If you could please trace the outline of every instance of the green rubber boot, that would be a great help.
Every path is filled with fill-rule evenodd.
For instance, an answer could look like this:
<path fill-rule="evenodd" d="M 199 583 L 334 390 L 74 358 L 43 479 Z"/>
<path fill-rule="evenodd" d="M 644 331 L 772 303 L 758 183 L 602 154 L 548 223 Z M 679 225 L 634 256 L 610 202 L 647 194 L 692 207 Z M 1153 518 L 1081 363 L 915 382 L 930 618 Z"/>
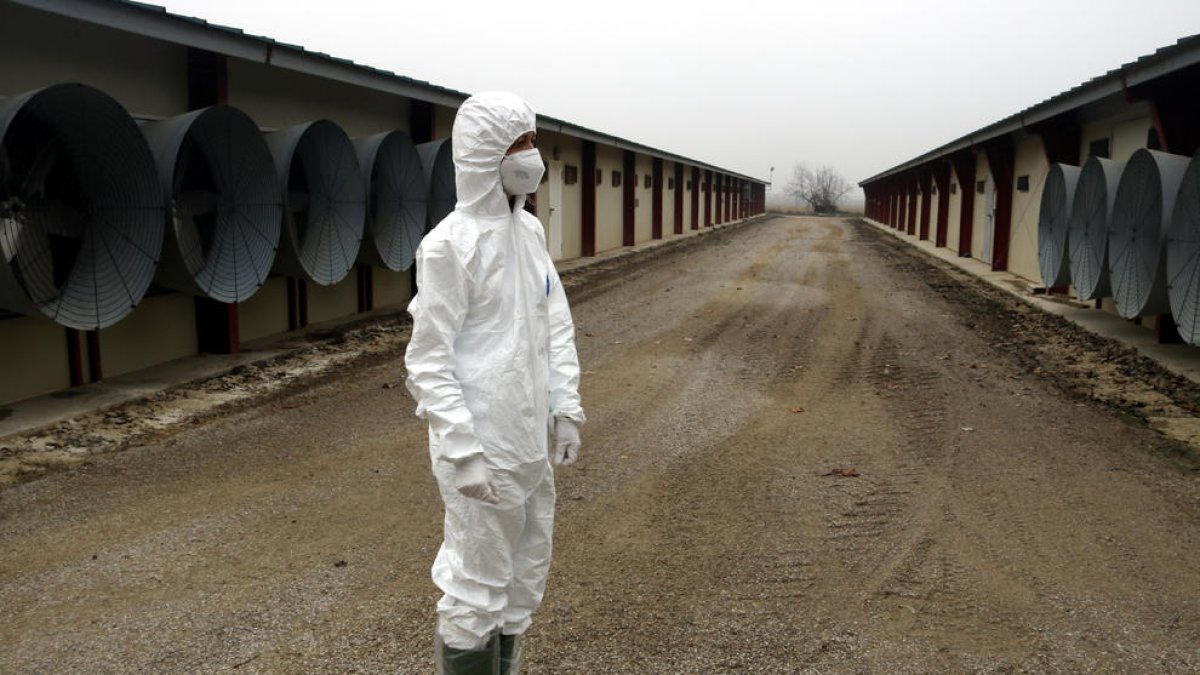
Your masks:
<path fill-rule="evenodd" d="M 522 639 L 520 635 L 505 635 L 501 634 L 499 641 L 499 673 L 502 675 L 519 675 L 519 669 L 521 653 L 521 643 Z"/>
<path fill-rule="evenodd" d="M 438 675 L 497 675 L 501 674 L 500 665 L 500 649 L 501 641 L 498 636 L 493 636 L 483 648 L 475 650 L 462 650 L 446 646 L 440 637 L 435 634 L 435 661 Z"/>

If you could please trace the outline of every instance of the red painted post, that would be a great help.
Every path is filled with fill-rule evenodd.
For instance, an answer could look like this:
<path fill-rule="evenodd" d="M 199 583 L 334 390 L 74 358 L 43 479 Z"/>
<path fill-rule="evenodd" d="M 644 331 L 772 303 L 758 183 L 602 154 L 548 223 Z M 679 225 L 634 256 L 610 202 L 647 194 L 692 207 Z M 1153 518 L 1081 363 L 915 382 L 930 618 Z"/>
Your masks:
<path fill-rule="evenodd" d="M 583 141 L 582 147 L 581 192 L 581 256 L 586 257 L 596 256 L 596 227 L 597 175 L 596 146 L 593 141 Z"/>
<path fill-rule="evenodd" d="M 663 239 L 663 167 L 661 158 L 653 158 L 652 163 L 652 239 Z"/>
<path fill-rule="evenodd" d="M 196 336 L 199 352 L 233 354 L 241 351 L 237 303 L 223 303 L 204 297 L 198 297 L 193 300 Z M 225 55 L 195 48 L 187 48 L 187 73 L 188 105 L 191 110 L 228 103 L 228 76 L 227 59 Z"/>
<path fill-rule="evenodd" d="M 721 184 L 725 191 L 725 222 L 730 222 L 733 218 L 733 177 L 727 176 L 721 179 Z"/>
<path fill-rule="evenodd" d="M 88 362 L 89 378 L 91 382 L 97 382 L 103 380 L 102 357 L 100 339 L 100 335 L 98 330 L 91 330 L 84 333 L 88 358 Z"/>
<path fill-rule="evenodd" d="M 950 179 L 951 167 L 948 162 L 942 161 L 933 172 L 938 192 L 938 212 L 935 233 L 935 247 L 945 247 L 948 240 L 948 225 L 950 194 Z"/>
<path fill-rule="evenodd" d="M 976 159 L 974 154 L 969 148 L 955 154 L 951 159 L 961 192 L 958 256 L 969 257 L 972 250 L 976 165 Z"/>
<path fill-rule="evenodd" d="M 362 313 L 370 311 L 374 308 L 373 303 L 373 276 L 371 266 L 363 264 L 355 264 L 355 277 L 358 313 Z"/>
<path fill-rule="evenodd" d="M 1043 147 L 1048 163 L 1061 163 L 1074 166 L 1079 166 L 1082 149 L 1082 136 L 1080 126 L 1074 120 L 1067 119 L 1054 121 L 1037 126 L 1032 129 L 1041 139 Z"/>
<path fill-rule="evenodd" d="M 722 184 L 722 177 L 718 174 L 713 174 L 710 180 L 709 194 L 711 195 L 713 206 L 713 213 L 712 220 L 710 224 L 717 225 L 723 222 L 722 216 L 723 212 L 722 207 L 723 197 L 721 188 Z"/>
<path fill-rule="evenodd" d="M 931 192 L 932 174 L 931 170 L 927 168 L 921 169 L 918 180 L 921 196 L 919 230 L 919 240 L 929 240 L 929 231 L 931 212 L 931 200 L 932 196 Z"/>
<path fill-rule="evenodd" d="M 677 235 L 682 234 L 684 225 L 683 216 L 683 210 L 684 178 L 683 165 L 678 162 L 674 162 L 674 181 L 675 184 L 673 197 L 674 201 L 673 224 L 673 233 Z"/>
<path fill-rule="evenodd" d="M 704 175 L 704 181 L 703 185 L 705 198 L 705 214 L 704 223 L 705 227 L 710 227 L 713 225 L 712 214 L 713 197 L 712 190 L 712 170 L 705 170 Z"/>
<path fill-rule="evenodd" d="M 908 190 L 908 213 L 906 223 L 906 233 L 910 235 L 916 235 L 917 231 L 917 208 L 918 202 L 917 198 L 918 186 L 918 177 L 914 174 L 907 176 Z"/>
<path fill-rule="evenodd" d="M 635 242 L 635 205 L 637 183 L 636 176 L 636 158 L 634 152 L 626 150 L 623 154 L 623 179 L 622 183 L 623 203 L 622 215 L 623 233 L 622 246 L 633 246 Z"/>
<path fill-rule="evenodd" d="M 79 386 L 84 384 L 84 379 L 82 365 L 82 354 L 79 336 L 79 331 L 75 329 L 66 328 L 65 333 L 68 358 L 68 365 L 69 381 L 71 386 Z"/>
<path fill-rule="evenodd" d="M 288 326 L 289 330 L 294 330 L 308 326 L 308 318 L 307 285 L 305 280 L 291 277 L 287 277 Z"/>
<path fill-rule="evenodd" d="M 1190 156 L 1200 149 L 1200 127 L 1195 123 L 1200 117 L 1200 73 L 1193 67 L 1180 70 L 1135 87 L 1130 90 L 1131 97 L 1149 102 L 1161 150 L 1171 153 Z"/>
<path fill-rule="evenodd" d="M 1195 155 L 1200 147 L 1200 132 L 1195 121 L 1200 118 L 1200 75 L 1194 67 L 1176 72 L 1136 88 L 1135 94 L 1149 101 L 1159 146 L 1163 151 L 1186 156 Z M 1173 315 L 1164 313 L 1156 319 L 1156 336 L 1159 343 L 1168 344 L 1183 342 Z"/>
<path fill-rule="evenodd" d="M 1007 139 L 988 148 L 986 152 L 988 161 L 996 187 L 996 210 L 993 229 L 992 264 L 992 271 L 1004 271 L 1008 269 L 1008 257 L 1010 242 L 1012 210 L 1014 190 L 1015 147 Z"/>

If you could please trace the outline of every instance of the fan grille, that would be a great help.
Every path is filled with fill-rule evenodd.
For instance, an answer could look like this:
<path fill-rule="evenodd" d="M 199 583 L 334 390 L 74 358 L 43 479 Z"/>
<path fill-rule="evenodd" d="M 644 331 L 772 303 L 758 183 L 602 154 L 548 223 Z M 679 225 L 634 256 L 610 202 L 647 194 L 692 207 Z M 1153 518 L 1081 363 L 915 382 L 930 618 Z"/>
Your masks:
<path fill-rule="evenodd" d="M 406 270 L 412 265 L 416 250 L 425 232 L 427 219 L 428 184 L 416 148 L 406 134 L 401 131 L 391 131 L 354 142 L 369 189 L 369 243 L 362 246 L 359 257 L 362 261 L 394 271 Z"/>
<path fill-rule="evenodd" d="M 1123 171 L 1109 228 L 1110 272 L 1117 311 L 1123 318 L 1132 318 L 1146 314 L 1157 314 L 1169 311 L 1166 282 L 1164 239 L 1175 197 L 1187 163 L 1187 158 L 1143 149 L 1134 153 Z"/>
<path fill-rule="evenodd" d="M 1107 258 L 1108 235 L 1107 228 L 1123 163 L 1095 157 L 1091 157 L 1085 162 L 1078 179 L 1069 221 L 1067 241 L 1069 255 L 1071 282 L 1078 296 L 1083 299 L 1095 299 L 1107 296 L 1110 292 Z"/>
<path fill-rule="evenodd" d="M 425 172 L 429 188 L 428 213 L 428 223 L 426 231 L 436 225 L 454 210 L 457 200 L 457 191 L 450 139 L 442 139 L 417 145 L 419 156 Z"/>
<path fill-rule="evenodd" d="M 320 120 L 268 135 L 268 139 L 285 192 L 284 226 L 277 268 L 286 273 L 301 275 L 319 285 L 332 285 L 344 278 L 354 264 L 361 242 L 366 214 L 365 187 L 352 144 L 343 130 L 331 121 Z"/>
<path fill-rule="evenodd" d="M 1055 163 L 1048 172 L 1042 196 L 1039 215 L 1038 240 L 1039 266 L 1044 285 L 1050 287 L 1065 285 L 1070 281 L 1068 258 L 1068 233 L 1072 202 L 1080 171 L 1078 167 Z"/>
<path fill-rule="evenodd" d="M 1196 345 L 1200 340 L 1200 158 L 1199 154 L 1190 162 L 1182 180 L 1167 236 L 1166 255 L 1166 269 L 1170 307 L 1180 336 L 1189 344 Z"/>
<path fill-rule="evenodd" d="M 0 239 L 5 265 L 0 277 L 0 306 L 31 314 L 39 313 L 67 327 L 90 331 L 110 326 L 126 316 L 143 297 L 153 278 L 162 245 L 165 210 L 151 153 L 132 118 L 113 98 L 82 84 L 62 84 L 14 97 L 0 104 Z"/>
<path fill-rule="evenodd" d="M 232 107 L 217 106 L 142 127 L 159 161 L 161 179 L 173 210 L 158 281 L 168 287 L 229 303 L 242 302 L 253 295 L 269 275 L 278 245 L 283 208 L 281 195 L 270 152 L 257 127 L 249 117 Z"/>

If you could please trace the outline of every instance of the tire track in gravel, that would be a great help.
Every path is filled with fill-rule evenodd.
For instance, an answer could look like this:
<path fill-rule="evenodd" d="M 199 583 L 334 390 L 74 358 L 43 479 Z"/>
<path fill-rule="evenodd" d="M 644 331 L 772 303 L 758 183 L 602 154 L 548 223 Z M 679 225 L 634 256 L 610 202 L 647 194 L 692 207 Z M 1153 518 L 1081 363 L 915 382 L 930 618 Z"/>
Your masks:
<path fill-rule="evenodd" d="M 1129 608 L 1135 614 L 1181 616 L 1180 604 L 1167 601 L 1149 612 L 1138 611 L 1152 602 L 1131 599 L 1156 586 L 1153 577 L 1170 576 L 1158 563 L 1148 567 L 1147 551 L 1155 549 L 1147 536 L 1141 548 L 1120 543 L 1129 523 L 1113 517 L 1115 493 L 1095 487 L 1095 476 L 1112 488 L 1119 486 L 1103 468 L 1097 472 L 1095 451 L 1117 440 L 1079 441 L 1074 436 L 1097 436 L 1079 432 L 1091 426 L 1106 426 L 1088 412 L 1054 398 L 1024 414 L 1021 401 L 1031 388 L 1017 386 L 1028 373 L 1008 358 L 992 354 L 993 368 L 971 362 L 972 381 L 964 384 L 971 395 L 952 398 L 948 408 L 955 419 L 980 419 L 990 428 L 992 419 L 1017 420 L 1008 428 L 991 428 L 955 438 L 937 467 L 944 476 L 939 544 L 952 554 L 947 559 L 969 583 L 944 585 L 938 605 L 954 604 L 971 611 L 947 626 L 935 626 L 931 634 L 955 632 L 963 647 L 974 649 L 995 641 L 996 633 L 1010 635 L 1014 663 L 1029 667 L 1059 660 L 1076 668 L 1092 668 L 1105 660 L 1077 653 L 1045 635 L 1052 627 L 1070 623 L 1090 605 L 1088 597 L 1097 585 L 1108 586 L 1107 592 L 1130 596 Z M 951 287 L 935 269 L 897 257 L 888 266 L 917 274 L 938 294 Z M 1039 425 L 1031 420 L 1050 420 L 1037 444 L 1051 452 L 1030 453 L 1020 446 L 1036 438 L 1028 432 Z M 926 365 L 947 380 L 955 379 L 947 361 L 933 361 L 926 353 Z M 1121 459 L 1100 452 L 1099 461 L 1130 469 L 1128 450 Z M 950 311 L 969 327 L 978 319 L 955 306 Z M 1169 658 L 1186 662 L 1190 658 L 1168 648 Z M 1034 397 L 1047 390 L 1040 381 L 1032 386 Z M 1075 417 L 1085 426 L 1055 423 Z M 1092 560 L 1086 573 L 1079 568 L 1079 560 Z M 1022 461 L 1016 464 L 1000 453 L 1018 455 Z M 1156 546 L 1171 539 L 1164 528 Z M 1122 642 L 1121 636 L 1110 634 L 1111 645 Z M 1139 456 L 1134 465 L 1149 459 Z M 954 423 L 946 426 L 954 436 Z M 1131 492 L 1126 484 L 1118 492 Z M 1169 561 L 1175 554 L 1163 551 Z"/>
<path fill-rule="evenodd" d="M 969 413 L 947 391 L 946 383 L 955 379 L 953 360 L 935 357 L 930 345 L 953 344 L 953 339 L 941 327 L 927 326 L 914 336 L 909 330 L 883 340 L 871 374 L 895 413 L 894 422 L 902 432 L 901 459 L 895 468 L 897 477 L 912 487 L 906 493 L 920 492 L 920 504 L 908 525 L 909 537 L 875 579 L 874 592 L 901 631 L 950 645 L 954 652 L 972 650 L 995 641 L 996 634 L 1007 634 L 1017 644 L 1028 644 L 1032 634 L 1020 624 L 1032 607 L 1019 601 L 1014 604 L 1013 587 L 991 581 L 1001 570 L 994 562 L 1000 552 L 993 548 L 984 555 L 964 544 L 952 517 L 961 507 L 957 496 L 999 491 L 974 468 L 957 460 L 963 456 L 961 437 L 974 431 L 970 426 L 960 428 L 954 420 L 969 419 Z M 1007 508 L 990 508 L 984 515 L 991 541 L 1010 550 L 1036 554 L 1031 524 L 1010 503 Z M 922 269 L 889 262 L 891 270 L 925 273 Z M 991 372 L 987 364 L 968 364 L 976 372 Z M 964 487 L 962 476 L 975 480 L 968 490 Z M 1029 592 L 1017 592 L 1015 596 L 1029 598 Z"/>
<path fill-rule="evenodd" d="M 935 603 L 935 598 L 956 596 L 950 589 L 960 584 L 961 566 L 942 551 L 930 532 L 935 525 L 936 498 L 943 488 L 928 469 L 943 455 L 946 435 L 945 397 L 940 394 L 938 373 L 925 368 L 898 344 L 890 329 L 877 329 L 873 320 L 859 330 L 857 339 L 841 349 L 845 354 L 835 381 L 839 386 L 850 388 L 876 405 L 857 408 L 857 422 L 873 429 L 893 428 L 896 435 L 883 446 L 865 441 L 847 461 L 861 472 L 861 477 L 843 484 L 845 496 L 828 516 L 829 538 L 852 575 L 857 598 L 866 606 L 887 615 L 906 631 L 924 623 L 942 627 L 955 623 L 965 610 L 951 603 Z M 879 313 L 862 298 L 854 308 L 870 316 Z M 855 288 L 872 287 L 870 283 L 859 282 Z M 846 297 L 839 297 L 839 307 L 846 306 Z"/>
<path fill-rule="evenodd" d="M 1055 548 L 1038 530 L 1045 525 L 1029 517 L 1029 494 L 1015 496 L 988 479 L 994 477 L 958 459 L 965 456 L 960 437 L 972 428 L 960 429 L 958 420 L 971 419 L 971 411 L 949 393 L 957 385 L 991 384 L 999 374 L 1002 393 L 1015 375 L 1004 366 L 998 370 L 972 361 L 967 372 L 987 374 L 967 383 L 958 371 L 964 364 L 937 355 L 936 344 L 954 344 L 953 332 L 937 326 L 904 326 L 905 318 L 878 306 L 866 310 L 888 327 L 881 329 L 872 322 L 862 326 L 850 342 L 858 351 L 839 362 L 836 385 L 875 394 L 882 407 L 861 406 L 855 409 L 855 424 L 896 429 L 897 436 L 844 457 L 863 472 L 860 478 L 838 484 L 843 499 L 830 502 L 838 507 L 828 509 L 829 540 L 850 574 L 828 580 L 855 588 L 861 605 L 846 610 L 847 620 L 864 610 L 898 639 L 911 640 L 913 635 L 941 645 L 938 653 L 949 653 L 942 665 L 950 669 L 978 667 L 979 662 L 965 654 L 995 646 L 998 635 L 1007 635 L 1004 655 L 1021 664 L 1024 650 L 1042 658 L 1038 625 L 1049 623 L 1035 598 L 1052 595 L 1054 585 L 1027 587 L 1028 576 L 1010 569 L 1021 561 L 1033 569 L 1054 568 L 1057 561 L 1042 553 Z M 960 501 L 959 495 L 997 494 L 1003 498 L 983 515 L 979 525 L 988 531 L 985 549 L 956 532 L 953 515 L 972 506 L 972 497 Z M 922 284 L 892 276 L 890 293 L 924 295 Z M 815 654 L 813 664 L 837 664 L 843 653 L 835 650 Z M 1124 551 L 1105 558 L 1118 569 L 1127 563 Z M 880 279 L 867 279 L 858 285 L 872 287 Z M 838 364 L 836 348 L 824 353 Z M 839 315 L 846 305 L 847 297 L 839 296 Z M 905 273 L 927 272 L 915 264 Z M 1055 508 L 1070 512 L 1066 502 Z M 835 333 L 835 341 L 845 341 L 845 336 Z"/>
<path fill-rule="evenodd" d="M 655 389 L 646 401 L 639 397 L 627 403 L 644 421 L 603 442 L 615 453 L 631 439 L 645 439 L 645 446 L 671 450 L 636 459 L 631 451 L 617 456 L 630 467 L 620 469 L 622 490 L 592 507 L 604 516 L 593 524 L 610 534 L 592 554 L 600 565 L 611 565 L 615 559 L 619 568 L 653 568 L 658 601 L 650 608 L 636 601 L 644 587 L 636 587 L 633 601 L 616 603 L 612 619 L 620 631 L 639 623 L 687 616 L 687 643 L 739 659 L 728 635 L 713 627 L 724 622 L 725 610 L 692 613 L 695 591 L 709 587 L 708 579 L 724 579 L 720 606 L 738 617 L 752 612 L 761 598 L 802 593 L 808 562 L 789 554 L 773 555 L 761 553 L 761 542 L 729 538 L 713 539 L 712 533 L 727 531 L 714 525 L 745 511 L 735 505 L 755 501 L 755 486 L 744 474 L 728 472 L 729 456 L 722 453 L 743 431 L 744 419 L 771 402 L 753 386 L 763 373 L 787 372 L 809 348 L 808 337 L 821 312 L 795 316 L 795 305 L 779 298 L 780 267 L 791 267 L 795 260 L 779 260 L 782 254 L 792 255 L 801 230 L 783 230 L 784 236 L 755 257 L 682 323 L 624 347 L 611 358 L 632 364 L 621 371 L 646 372 L 666 345 L 683 356 L 676 372 L 686 373 L 689 381 Z M 720 409 L 697 413 L 691 402 L 711 400 L 713 391 L 730 394 Z M 614 383 L 593 375 L 588 395 L 604 396 Z M 763 457 L 739 453 L 736 459 L 768 470 Z M 674 560 L 663 552 L 685 547 L 694 553 L 686 559 Z M 786 518 L 795 510 L 779 504 L 769 511 L 771 517 Z M 733 504 L 704 498 L 709 491 L 718 491 L 733 500 Z M 771 558 L 765 571 L 745 563 L 764 559 Z M 652 496 L 666 492 L 676 498 L 666 505 Z M 689 505 L 681 514 L 673 509 L 680 503 Z M 694 575 L 701 569 L 706 579 L 700 582 Z"/>

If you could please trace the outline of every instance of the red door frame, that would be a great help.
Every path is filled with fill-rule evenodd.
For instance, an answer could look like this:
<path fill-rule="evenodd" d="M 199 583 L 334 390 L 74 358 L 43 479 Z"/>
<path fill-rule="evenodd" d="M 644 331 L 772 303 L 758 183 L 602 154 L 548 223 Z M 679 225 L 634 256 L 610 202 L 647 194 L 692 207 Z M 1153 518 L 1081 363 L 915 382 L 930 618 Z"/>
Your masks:
<path fill-rule="evenodd" d="M 623 152 L 623 171 L 624 175 L 622 183 L 623 200 L 622 217 L 622 240 L 623 246 L 634 246 L 636 237 L 635 222 L 635 204 L 637 183 L 636 168 L 636 157 L 634 152 L 627 150 Z"/>
<path fill-rule="evenodd" d="M 903 221 L 906 203 L 903 183 L 898 178 L 893 181 L 893 209 L 892 223 L 893 229 L 902 230 L 904 225 Z"/>
<path fill-rule="evenodd" d="M 597 174 L 596 143 L 591 141 L 582 141 L 581 194 L 581 257 L 592 257 L 596 255 L 596 228 Z"/>
<path fill-rule="evenodd" d="M 951 167 L 949 162 L 941 161 L 933 171 L 933 176 L 937 185 L 938 195 L 938 215 L 936 220 L 935 237 L 935 247 L 945 247 L 948 239 L 948 223 L 950 196 L 950 179 Z"/>
<path fill-rule="evenodd" d="M 713 173 L 709 185 L 709 193 L 712 199 L 713 209 L 712 225 L 720 225 L 723 221 L 723 197 L 721 189 L 722 179 L 722 175 Z"/>
<path fill-rule="evenodd" d="M 1007 139 L 1002 139 L 999 143 L 989 146 L 986 151 L 987 160 L 996 186 L 996 213 L 993 226 L 992 271 L 1006 271 L 1008 267 L 1008 257 L 1010 245 L 1015 161 L 1015 146 Z"/>
<path fill-rule="evenodd" d="M 966 148 L 952 156 L 951 160 L 961 193 L 958 255 L 962 257 L 970 257 L 972 248 L 976 166 L 976 158 L 972 150 Z"/>
<path fill-rule="evenodd" d="M 932 192 L 931 188 L 932 178 L 932 171 L 927 167 L 920 169 L 918 181 L 921 195 L 919 230 L 919 240 L 929 240 L 929 230 L 931 214 L 931 206 Z"/>
<path fill-rule="evenodd" d="M 908 203 L 906 226 L 905 230 L 908 235 L 916 235 L 917 231 L 917 204 L 918 178 L 915 173 L 910 173 L 907 179 Z"/>
<path fill-rule="evenodd" d="M 712 196 L 712 170 L 705 170 L 703 186 L 704 187 L 705 207 L 704 227 L 711 227 L 713 224 L 712 215 L 713 194 Z"/>
<path fill-rule="evenodd" d="M 673 233 L 678 235 L 683 233 L 683 195 L 684 189 L 683 166 L 680 162 L 674 162 L 674 194 Z"/>
<path fill-rule="evenodd" d="M 726 177 L 722 177 L 721 182 L 725 190 L 725 222 L 730 222 L 733 218 L 733 179 L 732 175 L 726 175 Z"/>
<path fill-rule="evenodd" d="M 652 239 L 663 239 L 663 164 L 661 158 L 653 158 L 652 163 Z"/>

